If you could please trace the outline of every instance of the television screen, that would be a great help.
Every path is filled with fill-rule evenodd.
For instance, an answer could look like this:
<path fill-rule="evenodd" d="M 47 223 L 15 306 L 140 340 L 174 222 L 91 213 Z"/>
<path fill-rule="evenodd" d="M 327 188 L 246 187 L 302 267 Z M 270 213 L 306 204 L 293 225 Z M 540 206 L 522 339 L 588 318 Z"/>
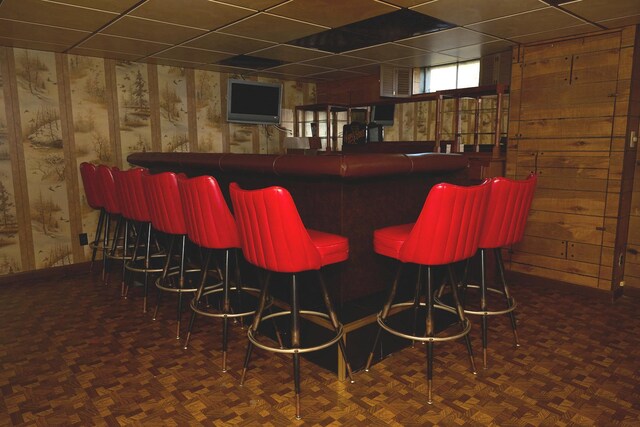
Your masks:
<path fill-rule="evenodd" d="M 275 83 L 267 83 L 234 79 L 229 79 L 228 83 L 227 100 L 227 121 L 232 122 L 262 124 L 280 124 L 281 111 L 282 85 Z"/>
<path fill-rule="evenodd" d="M 372 107 L 371 121 L 379 125 L 391 126 L 394 122 L 394 116 L 395 104 L 380 104 Z"/>

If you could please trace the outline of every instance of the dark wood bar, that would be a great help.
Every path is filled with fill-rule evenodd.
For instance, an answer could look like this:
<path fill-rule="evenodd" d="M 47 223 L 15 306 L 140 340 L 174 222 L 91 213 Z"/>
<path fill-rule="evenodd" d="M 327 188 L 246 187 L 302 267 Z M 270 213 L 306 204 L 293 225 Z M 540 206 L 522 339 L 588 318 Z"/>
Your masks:
<path fill-rule="evenodd" d="M 454 154 L 362 154 L 344 155 L 336 154 L 316 156 L 193 153 L 154 153 L 134 153 L 127 158 L 130 163 L 148 168 L 153 172 L 168 171 L 183 172 L 189 176 L 209 174 L 216 178 L 226 194 L 230 182 L 237 182 L 245 188 L 259 188 L 278 184 L 291 192 L 304 223 L 307 227 L 347 236 L 350 243 L 350 256 L 348 261 L 332 267 L 326 272 L 328 285 L 339 311 L 346 303 L 383 291 L 388 284 L 385 280 L 386 269 L 372 250 L 372 233 L 374 229 L 390 225 L 410 222 L 416 219 L 429 190 L 436 183 L 444 181 L 466 183 L 467 158 Z"/>

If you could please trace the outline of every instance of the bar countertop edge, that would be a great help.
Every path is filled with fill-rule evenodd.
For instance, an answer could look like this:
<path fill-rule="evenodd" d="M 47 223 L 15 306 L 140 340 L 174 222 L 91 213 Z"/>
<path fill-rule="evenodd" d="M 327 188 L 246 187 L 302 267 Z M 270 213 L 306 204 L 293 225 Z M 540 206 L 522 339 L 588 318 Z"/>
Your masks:
<path fill-rule="evenodd" d="M 324 176 L 342 179 L 354 179 L 379 176 L 406 175 L 417 173 L 438 173 L 459 171 L 468 167 L 468 158 L 459 154 L 430 153 L 408 154 L 331 154 L 312 156 L 293 154 L 276 155 L 258 154 L 211 153 L 138 152 L 130 154 L 127 159 L 129 163 L 155 170 L 171 170 L 177 167 L 182 170 L 198 170 L 207 169 L 213 172 L 247 172 L 259 174 L 283 176 Z"/>

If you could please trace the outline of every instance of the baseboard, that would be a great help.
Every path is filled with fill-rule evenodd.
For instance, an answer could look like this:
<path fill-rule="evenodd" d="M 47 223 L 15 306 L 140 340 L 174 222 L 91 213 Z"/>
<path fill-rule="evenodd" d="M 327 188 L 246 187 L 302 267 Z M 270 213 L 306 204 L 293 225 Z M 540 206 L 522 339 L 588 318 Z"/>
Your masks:
<path fill-rule="evenodd" d="M 89 274 L 90 262 L 83 262 L 81 263 L 71 264 L 63 266 L 46 268 L 42 269 L 21 272 L 3 276 L 0 276 L 0 286 L 18 284 L 26 284 L 37 281 L 44 281 L 49 282 L 61 279 L 66 277 L 79 275 L 80 274 Z M 96 266 L 96 271 L 100 271 L 100 266 Z"/>
<path fill-rule="evenodd" d="M 526 286 L 530 286 L 543 285 L 547 286 L 552 285 L 569 292 L 585 294 L 589 294 L 593 296 L 610 299 L 614 302 L 617 297 L 626 296 L 636 298 L 640 298 L 640 289 L 631 287 L 617 288 L 622 291 L 619 295 L 615 295 L 611 290 L 588 287 L 555 280 L 537 276 L 530 275 L 521 272 L 505 271 L 507 282 L 511 285 L 517 285 L 519 283 L 526 283 Z"/>

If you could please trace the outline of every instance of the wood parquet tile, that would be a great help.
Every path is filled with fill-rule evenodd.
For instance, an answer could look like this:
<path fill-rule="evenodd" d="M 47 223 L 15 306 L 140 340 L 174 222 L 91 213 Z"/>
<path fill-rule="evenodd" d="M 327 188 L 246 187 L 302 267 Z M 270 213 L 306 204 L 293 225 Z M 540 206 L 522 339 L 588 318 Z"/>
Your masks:
<path fill-rule="evenodd" d="M 640 418 L 640 301 L 626 296 L 612 305 L 605 293 L 577 292 L 575 288 L 547 283 L 515 283 L 512 290 L 519 304 L 520 349 L 514 349 L 507 318 L 490 319 L 489 370 L 481 369 L 478 320 L 474 321 L 473 340 L 479 372 L 475 377 L 470 373 L 464 346 L 459 342 L 437 343 L 434 371 L 434 404 L 427 405 L 423 346 L 403 349 L 374 366 L 370 372 L 357 372 L 354 385 L 338 381 L 334 374 L 302 360 L 302 421 L 294 420 L 292 368 L 288 357 L 256 350 L 244 387 L 238 385 L 245 347 L 245 334 L 238 324 L 231 329 L 228 373 L 220 372 L 220 322 L 199 317 L 188 351 L 175 338 L 174 302 L 166 297 L 158 321 L 141 313 L 141 300 L 135 294 L 128 300 L 119 299 L 119 285 L 103 286 L 96 275 L 84 274 L 48 282 L 0 285 L 0 425 L 116 426 L 120 425 L 205 426 L 243 425 L 278 426 L 288 425 L 441 426 L 639 426 Z"/>

